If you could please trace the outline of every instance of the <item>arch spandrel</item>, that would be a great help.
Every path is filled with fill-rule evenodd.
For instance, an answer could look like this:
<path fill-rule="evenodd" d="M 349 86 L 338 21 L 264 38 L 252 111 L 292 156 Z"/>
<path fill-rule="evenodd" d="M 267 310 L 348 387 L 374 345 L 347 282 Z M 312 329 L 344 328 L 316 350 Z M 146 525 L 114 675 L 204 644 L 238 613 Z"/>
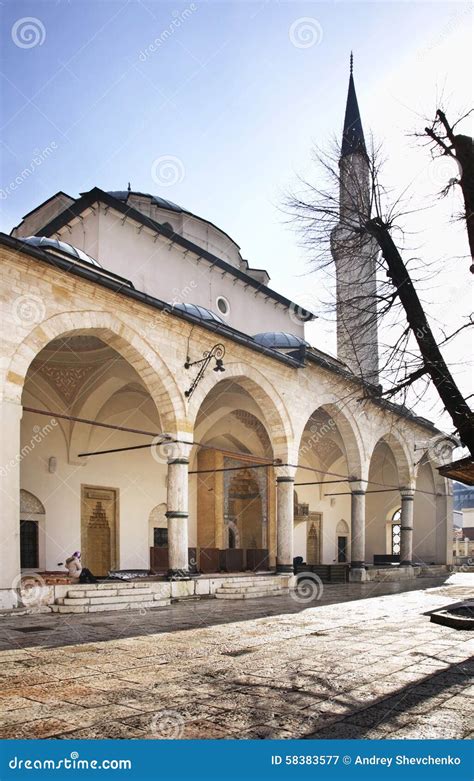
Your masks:
<path fill-rule="evenodd" d="M 137 372 L 151 396 L 159 412 L 165 431 L 173 433 L 186 428 L 186 414 L 183 397 L 169 368 L 149 343 L 144 340 L 137 331 L 110 313 L 93 311 L 82 311 L 55 315 L 33 328 L 18 347 L 11 360 L 8 371 L 4 394 L 6 399 L 20 403 L 25 380 L 30 364 L 39 352 L 55 339 L 74 334 L 83 334 L 92 333 L 121 355 Z"/>
<path fill-rule="evenodd" d="M 363 442 L 357 425 L 351 413 L 346 408 L 341 410 L 336 400 L 331 400 L 323 403 L 311 410 L 301 429 L 298 440 L 300 449 L 305 430 L 312 416 L 320 410 L 326 413 L 334 423 L 342 439 L 344 447 L 344 455 L 347 465 L 348 476 L 360 477 L 364 477 L 366 472 Z M 317 449 L 317 440 L 315 446 Z"/>
<path fill-rule="evenodd" d="M 410 451 L 409 445 L 398 432 L 394 430 L 390 430 L 378 437 L 372 448 L 370 456 L 369 465 L 371 464 L 377 445 L 383 443 L 387 445 L 393 456 L 398 472 L 398 476 L 399 486 L 409 488 L 414 486 L 416 479 L 414 460 Z"/>

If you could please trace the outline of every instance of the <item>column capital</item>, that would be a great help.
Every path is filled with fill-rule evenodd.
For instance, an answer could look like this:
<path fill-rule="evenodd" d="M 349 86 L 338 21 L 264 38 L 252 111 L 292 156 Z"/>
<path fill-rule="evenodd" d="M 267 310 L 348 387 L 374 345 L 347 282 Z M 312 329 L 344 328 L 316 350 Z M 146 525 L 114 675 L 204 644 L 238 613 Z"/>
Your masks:
<path fill-rule="evenodd" d="M 297 468 L 292 466 L 287 466 L 284 465 L 280 466 L 274 466 L 276 477 L 277 482 L 294 482 L 296 474 Z"/>
<path fill-rule="evenodd" d="M 182 441 L 178 434 L 179 441 L 171 441 L 163 443 L 163 449 L 166 449 L 167 461 L 168 464 L 188 464 L 191 452 L 193 446 L 192 442 Z"/>
<path fill-rule="evenodd" d="M 359 495 L 365 494 L 367 489 L 367 481 L 363 480 L 354 479 L 350 479 L 349 483 L 349 487 L 352 494 Z"/>
<path fill-rule="evenodd" d="M 400 493 L 402 501 L 413 501 L 415 492 L 415 488 L 405 487 L 401 487 L 400 489 Z"/>

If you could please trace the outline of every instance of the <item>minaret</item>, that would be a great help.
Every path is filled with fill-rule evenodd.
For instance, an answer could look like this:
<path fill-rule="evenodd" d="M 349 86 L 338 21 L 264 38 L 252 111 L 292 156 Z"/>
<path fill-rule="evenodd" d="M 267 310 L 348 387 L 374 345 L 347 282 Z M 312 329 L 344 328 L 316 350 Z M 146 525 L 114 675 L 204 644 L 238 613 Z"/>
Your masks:
<path fill-rule="evenodd" d="M 346 107 L 339 170 L 340 192 L 339 223 L 331 235 L 331 249 L 336 268 L 337 326 L 337 355 L 354 373 L 369 383 L 378 384 L 378 355 L 376 277 L 376 263 L 378 251 L 376 243 L 358 230 L 369 216 L 371 191 L 369 163 L 357 99 L 353 75 L 353 56 L 351 52 L 349 86 Z"/>

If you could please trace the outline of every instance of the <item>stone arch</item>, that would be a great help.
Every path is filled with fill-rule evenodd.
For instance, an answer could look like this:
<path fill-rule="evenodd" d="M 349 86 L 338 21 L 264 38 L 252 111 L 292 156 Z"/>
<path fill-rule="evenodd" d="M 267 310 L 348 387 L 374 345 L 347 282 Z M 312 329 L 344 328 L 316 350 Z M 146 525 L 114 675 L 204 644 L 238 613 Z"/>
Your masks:
<path fill-rule="evenodd" d="M 168 521 L 166 517 L 167 506 L 166 503 L 161 503 L 152 508 L 149 516 L 148 523 L 149 545 L 153 547 L 153 530 L 155 527 L 162 528 L 168 528 Z"/>
<path fill-rule="evenodd" d="M 160 414 L 164 430 L 171 433 L 176 433 L 184 428 L 186 416 L 183 397 L 168 366 L 148 343 L 131 327 L 109 312 L 91 311 L 77 311 L 54 315 L 34 328 L 18 347 L 11 360 L 7 374 L 4 394 L 6 399 L 21 403 L 22 390 L 29 367 L 36 355 L 54 339 L 74 333 L 86 333 L 91 332 L 122 356 L 137 372 L 143 381 Z"/>
<path fill-rule="evenodd" d="M 342 410 L 335 401 L 324 403 L 319 405 L 312 411 L 305 424 L 300 436 L 299 449 L 301 448 L 301 444 L 305 430 L 312 415 L 319 410 L 324 411 L 334 421 L 344 443 L 344 455 L 346 459 L 348 475 L 360 478 L 363 476 L 364 467 L 362 438 L 361 437 L 357 425 L 347 410 Z"/>
<path fill-rule="evenodd" d="M 399 487 L 409 487 L 413 485 L 415 480 L 415 471 L 412 459 L 408 445 L 402 437 L 395 431 L 389 431 L 379 437 L 373 446 L 369 461 L 369 468 L 378 444 L 383 443 L 388 446 L 392 454 L 397 468 L 398 474 Z"/>
<path fill-rule="evenodd" d="M 294 456 L 293 449 L 294 437 L 292 423 L 285 404 L 272 385 L 259 371 L 252 367 L 242 363 L 225 363 L 226 376 L 221 382 L 232 380 L 244 390 L 248 392 L 258 406 L 263 422 L 272 445 L 274 457 L 286 462 Z M 198 413 L 207 396 L 220 383 L 216 383 L 212 372 L 209 372 L 198 387 L 190 402 L 189 417 L 194 428 Z"/>
<path fill-rule="evenodd" d="M 339 535 L 349 535 L 350 532 L 349 527 L 347 523 L 344 519 L 341 519 L 338 523 L 336 527 L 336 534 Z"/>
<path fill-rule="evenodd" d="M 45 515 L 45 509 L 41 501 L 32 493 L 24 489 L 20 489 L 20 514 L 27 515 Z"/>

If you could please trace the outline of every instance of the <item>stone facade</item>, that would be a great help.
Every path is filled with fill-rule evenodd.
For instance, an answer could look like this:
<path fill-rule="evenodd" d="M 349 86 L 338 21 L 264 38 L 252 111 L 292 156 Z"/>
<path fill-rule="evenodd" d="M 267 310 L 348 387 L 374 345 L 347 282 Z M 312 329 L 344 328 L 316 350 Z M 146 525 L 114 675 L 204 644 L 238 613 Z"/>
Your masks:
<path fill-rule="evenodd" d="M 427 458 L 420 460 L 420 443 L 428 443 L 438 434 L 431 426 L 366 399 L 356 378 L 311 358 L 299 367 L 273 349 L 263 351 L 225 329 L 217 334 L 209 327 L 132 298 L 39 259 L 21 245 L 0 244 L 2 319 L 1 387 L 2 391 L 2 543 L 0 557 L 2 607 L 14 604 L 20 569 L 19 547 L 20 487 L 38 498 L 45 510 L 46 569 L 53 569 L 80 544 L 80 493 L 82 484 L 112 488 L 119 492 L 118 566 L 148 568 L 149 515 L 158 504 L 168 504 L 171 569 L 186 569 L 188 547 L 199 544 L 198 504 L 207 490 L 205 475 L 195 474 L 206 461 L 206 447 L 276 460 L 275 475 L 269 482 L 268 544 L 271 563 L 291 568 L 293 555 L 306 556 L 306 538 L 293 532 L 293 481 L 301 501 L 309 504 L 311 512 L 321 512 L 321 556 L 324 563 L 333 563 L 336 553 L 336 528 L 341 519 L 366 533 L 356 561 L 370 563 L 374 553 L 387 553 L 386 534 L 392 511 L 401 506 L 400 489 L 416 488 L 421 478 L 425 493 L 415 494 L 413 533 L 413 557 L 419 551 L 437 564 L 449 562 L 452 549 L 449 490 Z M 177 457 L 165 442 L 148 449 L 82 458 L 80 453 L 143 445 L 145 437 L 129 432 L 111 433 L 108 429 L 53 417 L 60 414 L 155 434 L 164 433 L 181 444 Z M 209 369 L 189 401 L 184 394 L 194 374 L 183 366 L 187 356 L 196 361 L 217 339 L 225 345 L 225 373 L 219 376 Z M 76 387 L 58 370 L 63 357 L 68 370 L 77 363 Z M 367 492 L 365 518 L 357 491 Z M 387 485 L 387 493 L 374 493 L 379 484 Z M 46 416 L 24 409 L 45 409 Z M 260 425 L 248 426 L 253 415 Z"/>

